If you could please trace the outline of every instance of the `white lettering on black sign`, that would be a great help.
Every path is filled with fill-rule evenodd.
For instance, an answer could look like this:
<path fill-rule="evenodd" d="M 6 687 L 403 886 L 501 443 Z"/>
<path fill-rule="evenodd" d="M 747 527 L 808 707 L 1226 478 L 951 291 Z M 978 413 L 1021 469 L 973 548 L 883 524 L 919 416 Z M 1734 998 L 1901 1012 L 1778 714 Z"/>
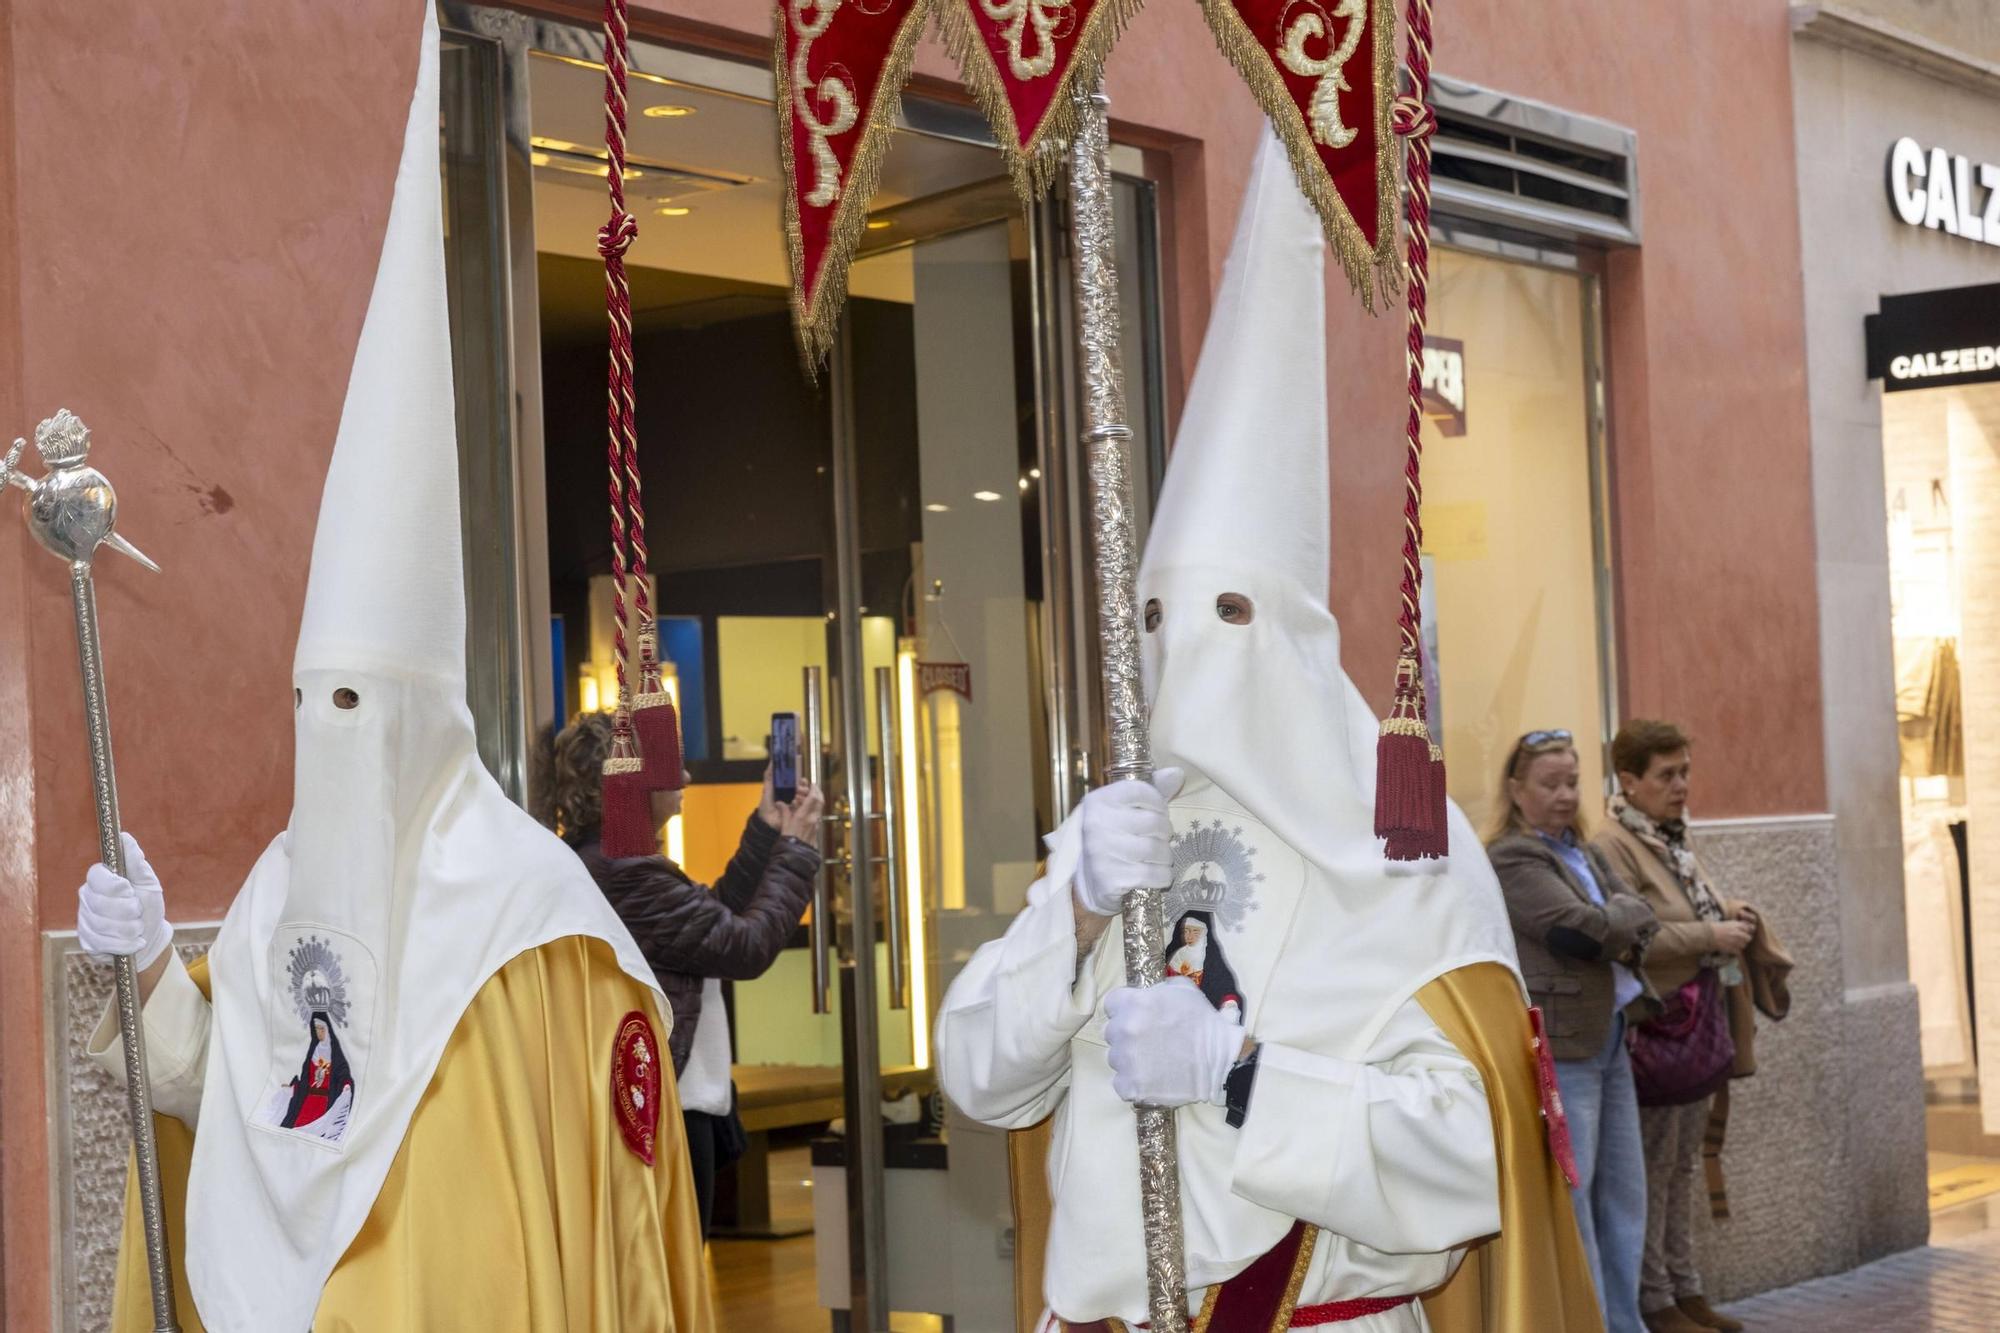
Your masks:
<path fill-rule="evenodd" d="M 1946 350 L 1916 355 L 1898 355 L 1889 362 L 1890 379 L 1901 381 L 1992 371 L 2000 366 L 2000 346 L 1984 346 Z"/>

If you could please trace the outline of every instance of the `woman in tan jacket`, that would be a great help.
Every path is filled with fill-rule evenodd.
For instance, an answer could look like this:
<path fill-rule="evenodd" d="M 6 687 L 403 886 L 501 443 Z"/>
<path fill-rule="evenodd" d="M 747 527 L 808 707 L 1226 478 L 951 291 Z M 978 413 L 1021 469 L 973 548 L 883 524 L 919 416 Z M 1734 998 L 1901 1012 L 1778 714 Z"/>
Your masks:
<path fill-rule="evenodd" d="M 1687 736 L 1672 723 L 1638 720 L 1626 723 L 1613 741 L 1612 756 L 1620 791 L 1609 800 L 1607 825 L 1593 841 L 1615 871 L 1649 903 L 1660 924 L 1643 960 L 1652 989 L 1666 997 L 1712 968 L 1726 985 L 1740 978 L 1740 955 L 1750 943 L 1758 917 L 1748 905 L 1719 898 L 1689 844 L 1686 819 L 1692 751 Z M 1743 1325 L 1709 1308 L 1695 1264 L 1692 1230 L 1695 1170 L 1710 1112 L 1710 1096 L 1688 1104 L 1639 1107 L 1648 1189 L 1646 1236 L 1641 1276 L 1641 1311 L 1652 1333 L 1698 1333 L 1704 1329 L 1739 1331 Z"/>

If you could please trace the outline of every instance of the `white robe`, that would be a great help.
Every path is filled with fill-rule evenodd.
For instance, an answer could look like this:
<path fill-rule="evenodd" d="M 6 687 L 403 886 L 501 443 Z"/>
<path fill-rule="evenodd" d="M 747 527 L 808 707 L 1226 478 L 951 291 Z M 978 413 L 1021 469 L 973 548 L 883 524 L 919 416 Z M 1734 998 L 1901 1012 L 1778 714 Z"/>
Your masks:
<path fill-rule="evenodd" d="M 1203 1103 L 1177 1112 L 1190 1303 L 1276 1244 L 1297 1219 L 1322 1229 L 1299 1297 L 1301 1305 L 1428 1292 L 1452 1275 L 1466 1245 L 1499 1230 L 1498 1178 L 1488 1101 L 1477 1073 L 1412 998 L 1417 987 L 1462 960 L 1440 958 L 1438 971 L 1387 982 L 1395 1002 L 1378 1015 L 1358 1008 L 1332 969 L 1368 968 L 1370 950 L 1339 947 L 1350 922 L 1315 893 L 1320 874 L 1211 788 L 1197 803 L 1175 802 L 1176 830 L 1222 815 L 1259 844 L 1253 909 L 1219 912 L 1207 950 L 1223 949 L 1242 989 L 1246 1030 L 1262 1047 L 1248 1113 L 1240 1129 L 1228 1127 L 1224 1108 Z M 981 947 L 946 995 L 936 1029 L 940 1074 L 946 1093 L 970 1117 L 998 1127 L 1023 1128 L 1056 1114 L 1050 1160 L 1052 1215 L 1043 1296 L 1054 1311 L 1074 1323 L 1115 1316 L 1135 1325 L 1147 1318 L 1133 1111 L 1111 1091 L 1101 1000 L 1123 980 L 1116 922 L 1078 973 L 1071 883 L 1076 861 L 1072 823 L 1052 839 L 1051 865 L 1004 936 Z M 1418 1304 L 1342 1324 L 1343 1333 L 1401 1333 L 1426 1327 Z"/>

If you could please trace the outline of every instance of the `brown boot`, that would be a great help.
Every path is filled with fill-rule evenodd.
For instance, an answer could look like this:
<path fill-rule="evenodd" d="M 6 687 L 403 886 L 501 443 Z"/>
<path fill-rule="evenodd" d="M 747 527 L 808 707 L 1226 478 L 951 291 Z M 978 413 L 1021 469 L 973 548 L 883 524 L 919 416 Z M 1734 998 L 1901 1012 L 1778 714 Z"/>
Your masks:
<path fill-rule="evenodd" d="M 1669 1306 L 1643 1314 L 1643 1321 L 1650 1333 L 1711 1333 L 1709 1326 L 1697 1322 L 1677 1306 Z"/>
<path fill-rule="evenodd" d="M 1718 1330 L 1722 1333 L 1741 1333 L 1745 1326 L 1742 1322 L 1716 1312 L 1708 1304 L 1702 1294 L 1680 1297 L 1677 1304 L 1680 1311 L 1697 1324 L 1712 1330 Z"/>

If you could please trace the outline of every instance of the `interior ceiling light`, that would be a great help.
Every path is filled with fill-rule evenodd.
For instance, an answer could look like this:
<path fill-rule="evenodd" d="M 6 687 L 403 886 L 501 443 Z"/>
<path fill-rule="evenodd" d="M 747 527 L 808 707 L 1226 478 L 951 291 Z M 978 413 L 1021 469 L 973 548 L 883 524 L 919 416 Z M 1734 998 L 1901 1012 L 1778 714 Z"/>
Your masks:
<path fill-rule="evenodd" d="M 657 215 L 665 217 L 683 217 L 689 215 L 693 211 L 691 207 L 676 205 L 662 206 L 656 210 Z"/>
<path fill-rule="evenodd" d="M 885 218 L 869 219 L 866 226 L 869 231 L 877 231 L 889 229 L 894 225 L 893 220 Z"/>
<path fill-rule="evenodd" d="M 973 493 L 973 499 L 985 502 L 995 502 L 1002 499 L 1001 494 L 990 490 L 980 490 Z"/>
<path fill-rule="evenodd" d="M 663 104 L 645 107 L 642 114 L 649 118 L 681 118 L 696 114 L 696 109 L 690 106 L 670 104 Z"/>
<path fill-rule="evenodd" d="M 925 505 L 925 509 L 929 512 L 936 513 L 942 513 L 949 512 L 950 508 L 948 504 L 937 502 L 932 502 Z"/>

